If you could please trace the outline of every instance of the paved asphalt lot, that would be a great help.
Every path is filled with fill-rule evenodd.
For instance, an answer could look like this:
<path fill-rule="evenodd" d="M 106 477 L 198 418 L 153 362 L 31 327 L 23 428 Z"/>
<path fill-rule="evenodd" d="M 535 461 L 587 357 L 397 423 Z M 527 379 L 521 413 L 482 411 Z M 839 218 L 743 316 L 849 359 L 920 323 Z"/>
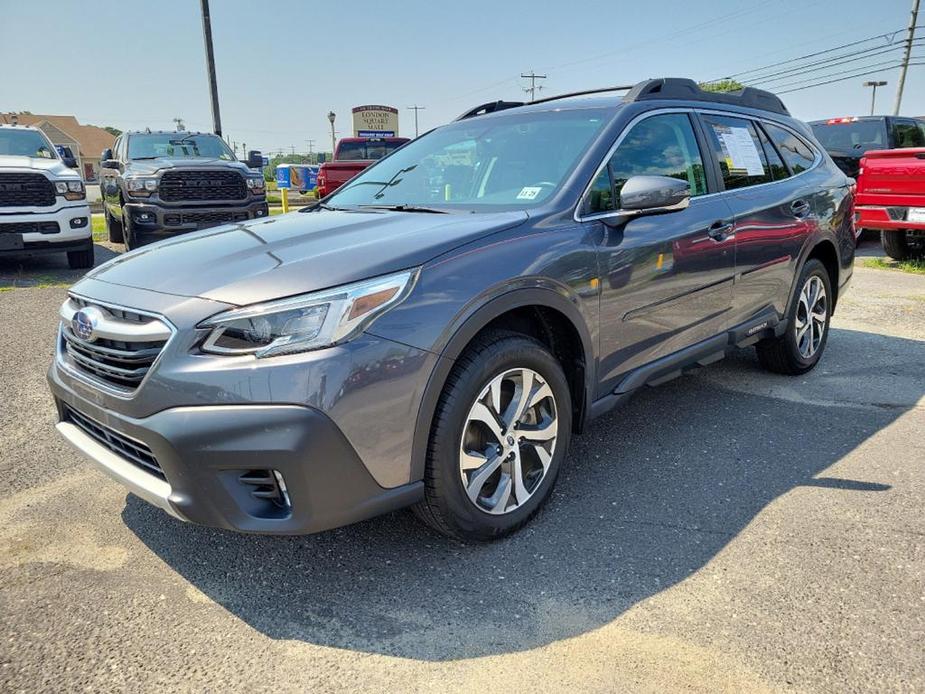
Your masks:
<path fill-rule="evenodd" d="M 925 690 L 925 277 L 861 268 L 833 323 L 828 350 L 816 372 L 796 379 L 763 374 L 750 351 L 641 395 L 597 423 L 574 444 L 550 505 L 524 532 L 495 544 L 470 547 L 444 540 L 402 512 L 321 535 L 296 538 L 248 537 L 181 524 L 126 493 L 66 447 L 54 433 L 52 407 L 44 384 L 63 287 L 32 287 L 0 292 L 0 375 L 0 691 L 114 690 L 451 691 L 474 688 L 489 691 L 765 691 Z M 43 285 L 73 277 L 52 259 L 29 271 L 0 264 L 0 282 Z"/>

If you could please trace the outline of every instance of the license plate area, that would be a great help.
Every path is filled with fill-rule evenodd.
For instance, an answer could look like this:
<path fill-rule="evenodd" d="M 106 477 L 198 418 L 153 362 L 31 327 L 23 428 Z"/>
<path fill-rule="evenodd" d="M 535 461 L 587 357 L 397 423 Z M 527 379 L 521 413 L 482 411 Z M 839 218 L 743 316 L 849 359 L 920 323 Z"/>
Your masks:
<path fill-rule="evenodd" d="M 913 223 L 918 223 L 925 224 L 925 208 L 909 208 L 907 213 L 907 217 L 906 221 Z"/>
<path fill-rule="evenodd" d="M 0 251 L 21 250 L 24 248 L 23 235 L 16 233 L 0 233 Z"/>

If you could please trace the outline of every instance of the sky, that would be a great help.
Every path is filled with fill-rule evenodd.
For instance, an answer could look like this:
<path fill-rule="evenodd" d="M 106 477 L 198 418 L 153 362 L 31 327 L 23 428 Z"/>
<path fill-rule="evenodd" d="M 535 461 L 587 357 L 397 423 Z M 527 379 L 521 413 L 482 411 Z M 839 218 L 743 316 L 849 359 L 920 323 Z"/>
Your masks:
<path fill-rule="evenodd" d="M 475 105 L 496 99 L 523 100 L 528 82 L 518 76 L 525 71 L 547 74 L 540 96 L 669 76 L 709 80 L 761 67 L 877 35 L 899 32 L 893 40 L 903 39 L 912 0 L 739 0 L 628 2 L 623 0 L 519 1 L 320 0 L 302 1 L 210 0 L 222 125 L 228 140 L 261 151 L 307 152 L 311 138 L 315 151 L 331 150 L 327 112 L 335 111 L 338 136 L 352 136 L 351 107 L 363 104 L 387 104 L 399 108 L 401 135 L 414 136 L 414 113 L 407 107 L 418 104 L 421 132 L 449 121 Z M 174 129 L 173 117 L 181 117 L 189 130 L 212 130 L 199 0 L 44 0 L 40 2 L 0 1 L 0 110 L 75 115 L 81 122 L 124 129 Z M 890 82 L 878 92 L 878 113 L 892 112 L 898 68 L 781 96 L 794 116 L 805 120 L 868 113 L 871 93 L 861 82 L 874 79 Z M 925 66 L 910 67 L 901 113 L 925 116 Z M 899 50 L 826 71 L 842 71 L 902 56 Z M 823 73 L 789 75 L 768 87 L 797 82 Z M 857 50 L 890 45 L 883 38 L 858 46 Z M 925 56 L 925 42 L 912 54 Z"/>

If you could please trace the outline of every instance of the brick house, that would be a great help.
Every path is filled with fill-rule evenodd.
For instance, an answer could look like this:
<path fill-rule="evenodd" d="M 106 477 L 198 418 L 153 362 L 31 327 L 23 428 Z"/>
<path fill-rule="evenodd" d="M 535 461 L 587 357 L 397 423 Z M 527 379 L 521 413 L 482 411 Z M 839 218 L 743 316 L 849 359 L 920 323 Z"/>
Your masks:
<path fill-rule="evenodd" d="M 80 124 L 74 116 L 13 113 L 0 113 L 0 123 L 9 124 L 16 122 L 21 125 L 27 125 L 39 128 L 46 134 L 53 144 L 70 148 L 78 163 L 78 170 L 86 182 L 99 182 L 100 155 L 103 150 L 113 145 L 115 137 L 105 130 L 96 126 Z"/>

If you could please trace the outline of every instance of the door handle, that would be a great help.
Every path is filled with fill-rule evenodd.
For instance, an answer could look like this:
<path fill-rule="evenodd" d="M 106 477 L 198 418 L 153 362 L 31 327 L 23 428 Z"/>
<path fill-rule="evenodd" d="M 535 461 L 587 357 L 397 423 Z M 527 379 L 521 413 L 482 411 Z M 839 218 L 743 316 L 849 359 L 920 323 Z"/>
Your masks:
<path fill-rule="evenodd" d="M 792 213 L 795 217 L 800 218 L 807 216 L 811 210 L 811 206 L 807 201 L 800 199 L 792 202 L 790 208 Z"/>
<path fill-rule="evenodd" d="M 715 241 L 720 242 L 726 240 L 733 230 L 733 225 L 732 221 L 720 220 L 713 223 L 708 230 L 708 236 Z"/>

